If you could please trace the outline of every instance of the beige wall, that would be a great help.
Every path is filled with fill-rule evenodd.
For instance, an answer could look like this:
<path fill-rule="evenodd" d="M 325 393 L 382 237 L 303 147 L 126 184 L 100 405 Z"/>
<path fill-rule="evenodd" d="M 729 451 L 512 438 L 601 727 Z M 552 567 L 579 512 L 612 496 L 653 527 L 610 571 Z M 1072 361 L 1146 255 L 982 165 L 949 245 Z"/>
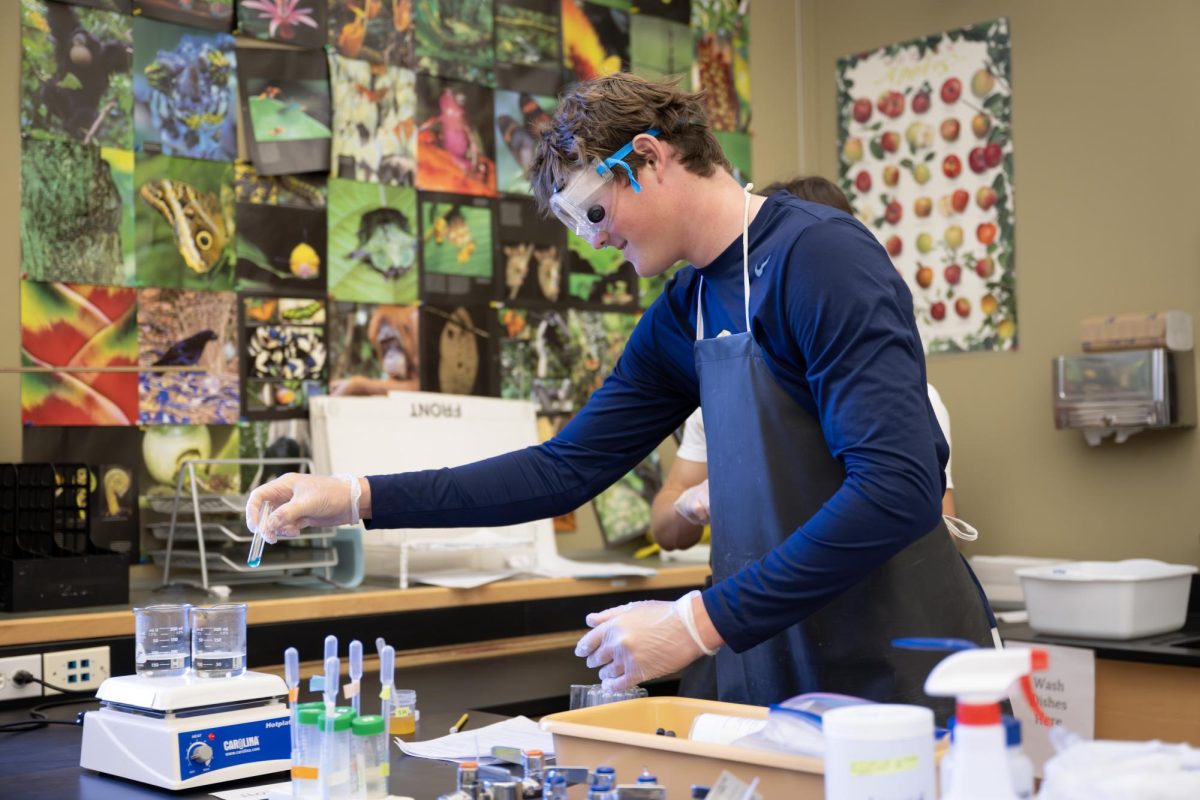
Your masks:
<path fill-rule="evenodd" d="M 800 0 L 806 97 L 801 113 L 804 152 L 814 170 L 833 176 L 836 171 L 835 69 L 838 56 L 999 16 L 1011 20 L 1020 350 L 1014 353 L 943 355 L 929 359 L 929 374 L 952 413 L 955 476 L 961 513 L 981 528 L 981 539 L 971 552 L 1102 558 L 1145 557 L 1200 564 L 1200 443 L 1195 430 L 1141 434 L 1122 446 L 1087 447 L 1080 434 L 1052 429 L 1049 364 L 1055 354 L 1078 352 L 1079 319 L 1092 314 L 1173 308 L 1196 313 L 1200 289 L 1200 163 L 1194 152 L 1200 109 L 1195 98 L 1200 65 L 1194 54 L 1200 4 L 1186 0 L 1064 2 L 1060 0 L 962 0 L 953 3 L 864 0 Z"/>
<path fill-rule="evenodd" d="M 1141 5 L 1105 0 L 1084 4 L 1041 0 L 961 0 L 955 3 L 864 0 L 755 0 L 751 34 L 754 172 L 760 183 L 801 171 L 836 173 L 835 66 L 837 56 L 1000 15 L 1010 16 L 1013 41 L 1015 177 L 1021 349 L 1014 353 L 940 356 L 930 360 L 929 372 L 952 412 L 956 479 L 961 511 L 984 531 L 975 552 L 1106 558 L 1145 556 L 1200 563 L 1200 444 L 1194 431 L 1143 434 L 1124 445 L 1087 448 L 1080 435 L 1054 431 L 1050 414 L 1050 357 L 1078 350 L 1078 321 L 1087 314 L 1180 307 L 1195 314 L 1200 298 L 1200 190 L 1200 162 L 1191 151 L 1200 122 L 1195 86 L 1200 70 L 1192 49 L 1200 21 L 1200 5 L 1189 0 L 1149 0 Z M 17 8 L 6 3 L 1 18 L 0 105 L 9 121 L 0 127 L 0 288 L 0 367 L 18 363 L 18 109 L 19 41 Z M 20 458 L 18 381 L 0 373 L 0 462 Z M 590 518 L 563 545 L 584 546 L 599 542 Z"/>

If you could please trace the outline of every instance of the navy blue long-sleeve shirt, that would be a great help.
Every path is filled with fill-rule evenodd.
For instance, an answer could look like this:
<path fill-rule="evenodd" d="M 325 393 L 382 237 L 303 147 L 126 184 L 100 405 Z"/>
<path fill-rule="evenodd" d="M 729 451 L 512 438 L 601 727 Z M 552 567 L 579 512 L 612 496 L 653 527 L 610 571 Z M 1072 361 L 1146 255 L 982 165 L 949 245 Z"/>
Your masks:
<path fill-rule="evenodd" d="M 933 529 L 939 518 L 948 448 L 927 398 L 923 350 L 914 321 L 911 295 L 882 247 L 858 221 L 831 207 L 802 201 L 782 192 L 768 198 L 750 226 L 751 326 L 771 371 L 788 395 L 818 419 L 831 453 L 845 467 L 845 482 L 821 509 L 762 559 L 704 591 L 703 601 L 715 627 L 729 646 L 739 653 L 804 619 L 908 544 Z M 638 323 L 611 376 L 558 436 L 544 444 L 460 467 L 370 477 L 373 528 L 407 528 L 513 524 L 565 513 L 581 506 L 633 468 L 697 407 L 700 395 L 693 353 L 698 288 L 703 274 L 705 335 L 745 331 L 741 236 L 708 267 L 681 269 Z"/>

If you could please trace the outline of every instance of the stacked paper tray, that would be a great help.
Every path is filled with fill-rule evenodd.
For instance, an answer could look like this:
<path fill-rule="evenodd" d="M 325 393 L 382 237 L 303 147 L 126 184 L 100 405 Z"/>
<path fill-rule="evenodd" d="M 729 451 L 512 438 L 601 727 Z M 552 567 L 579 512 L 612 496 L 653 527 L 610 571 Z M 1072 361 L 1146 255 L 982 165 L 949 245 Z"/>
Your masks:
<path fill-rule="evenodd" d="M 553 734 L 556 763 L 565 766 L 614 766 L 619 783 L 632 783 L 645 767 L 667 788 L 669 797 L 689 797 L 691 785 L 712 785 L 724 769 L 746 782 L 759 778 L 757 791 L 766 800 L 802 800 L 823 798 L 823 760 L 818 758 L 691 741 L 687 737 L 696 716 L 706 713 L 765 719 L 768 710 L 764 707 L 673 697 L 651 697 L 568 711 L 542 717 L 541 727 Z M 674 737 L 655 735 L 660 728 L 676 732 Z"/>

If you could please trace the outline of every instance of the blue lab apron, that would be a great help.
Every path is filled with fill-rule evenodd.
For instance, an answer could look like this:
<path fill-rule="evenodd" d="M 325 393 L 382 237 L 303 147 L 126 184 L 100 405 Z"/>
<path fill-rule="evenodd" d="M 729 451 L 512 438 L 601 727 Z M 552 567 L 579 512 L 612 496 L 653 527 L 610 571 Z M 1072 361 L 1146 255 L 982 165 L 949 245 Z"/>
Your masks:
<path fill-rule="evenodd" d="M 943 521 L 802 622 L 740 654 L 725 646 L 715 655 L 719 700 L 766 706 L 805 692 L 836 692 L 884 702 L 921 704 L 935 709 L 940 724 L 953 710 L 953 700 L 925 696 L 922 686 L 929 672 L 946 654 L 895 649 L 889 642 L 900 637 L 957 637 L 992 647 L 987 611 L 965 562 L 961 559 Z M 714 581 L 724 580 L 765 556 L 819 510 L 844 482 L 844 468 L 830 453 L 818 421 L 785 392 L 767 368 L 762 351 L 749 332 L 704 339 L 700 309 L 704 288 L 701 280 L 695 353 L 707 440 Z"/>

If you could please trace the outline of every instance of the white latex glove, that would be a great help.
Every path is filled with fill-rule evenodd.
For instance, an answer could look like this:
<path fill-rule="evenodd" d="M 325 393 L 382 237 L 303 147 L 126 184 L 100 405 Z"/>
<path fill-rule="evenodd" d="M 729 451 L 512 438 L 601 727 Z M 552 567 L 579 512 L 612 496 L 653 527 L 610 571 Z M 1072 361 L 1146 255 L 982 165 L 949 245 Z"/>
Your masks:
<path fill-rule="evenodd" d="M 709 483 L 707 479 L 700 483 L 682 492 L 674 504 L 674 509 L 682 518 L 695 525 L 706 525 L 710 523 Z"/>
<path fill-rule="evenodd" d="M 657 601 L 638 601 L 588 615 L 586 621 L 591 630 L 580 639 L 575 649 L 575 655 L 586 658 L 588 668 L 598 668 L 605 691 L 623 691 L 640 683 L 675 672 L 704 654 L 696 633 L 690 633 L 680 608 L 681 603 L 692 603 L 693 592 L 675 602 Z"/>
<path fill-rule="evenodd" d="M 328 476 L 294 473 L 288 473 L 255 489 L 249 497 L 246 508 L 246 522 L 250 531 L 256 531 L 263 502 L 270 502 L 273 510 L 263 526 L 264 539 L 273 544 L 278 537 L 289 538 L 297 536 L 302 528 L 311 526 L 322 527 L 357 524 L 360 520 L 358 513 L 358 480 L 348 475 Z"/>

